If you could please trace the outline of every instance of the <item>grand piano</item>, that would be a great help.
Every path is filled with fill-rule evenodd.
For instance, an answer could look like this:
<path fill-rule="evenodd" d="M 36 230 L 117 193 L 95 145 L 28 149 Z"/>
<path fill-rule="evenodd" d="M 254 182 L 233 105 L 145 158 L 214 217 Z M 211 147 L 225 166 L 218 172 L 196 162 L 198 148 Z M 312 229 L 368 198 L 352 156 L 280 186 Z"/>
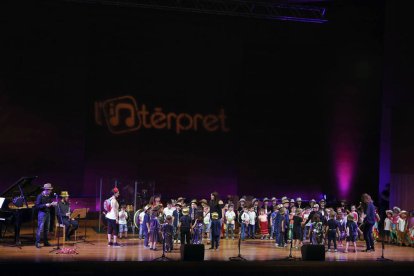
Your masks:
<path fill-rule="evenodd" d="M 22 177 L 12 185 L 0 194 L 0 197 L 6 198 L 5 199 L 0 210 L 0 239 L 4 236 L 8 227 L 13 226 L 14 228 L 14 241 L 17 246 L 21 246 L 20 235 L 20 229 L 23 222 L 33 221 L 34 209 L 36 197 L 41 191 L 40 187 L 32 183 L 38 176 L 34 176 L 32 177 Z"/>

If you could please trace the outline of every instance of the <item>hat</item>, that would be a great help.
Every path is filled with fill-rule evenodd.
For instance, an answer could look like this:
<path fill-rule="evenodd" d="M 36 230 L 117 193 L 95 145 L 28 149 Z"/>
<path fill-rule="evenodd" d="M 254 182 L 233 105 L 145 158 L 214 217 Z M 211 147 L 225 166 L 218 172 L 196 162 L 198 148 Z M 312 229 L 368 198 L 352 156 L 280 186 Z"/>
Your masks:
<path fill-rule="evenodd" d="M 239 202 L 243 202 L 241 201 L 245 202 L 246 201 L 245 198 L 241 198 L 239 201 Z"/>
<path fill-rule="evenodd" d="M 182 207 L 182 204 L 178 202 L 176 202 L 175 205 L 176 206 Z"/>
<path fill-rule="evenodd" d="M 276 201 L 278 199 L 276 197 L 272 197 L 271 199 L 272 201 Z"/>
<path fill-rule="evenodd" d="M 401 209 L 399 207 L 395 206 L 394 208 L 393 206 L 393 211 L 396 212 L 400 213 L 401 211 Z"/>
<path fill-rule="evenodd" d="M 319 202 L 319 203 L 324 202 L 325 204 L 325 199 L 321 199 Z"/>
<path fill-rule="evenodd" d="M 189 208 L 187 207 L 183 208 L 182 211 L 183 215 L 188 215 L 189 213 Z"/>
<path fill-rule="evenodd" d="M 290 201 L 290 203 L 295 203 L 295 200 L 292 198 Z"/>
<path fill-rule="evenodd" d="M 210 215 L 212 215 L 212 219 L 218 219 L 218 213 L 216 212 L 214 212 Z"/>
<path fill-rule="evenodd" d="M 259 200 L 257 198 L 253 198 L 252 203 L 253 203 Z"/>
<path fill-rule="evenodd" d="M 297 202 L 301 202 L 302 200 L 299 196 L 296 200 Z"/>
<path fill-rule="evenodd" d="M 311 199 L 310 202 L 316 202 L 316 200 L 315 199 Z"/>
<path fill-rule="evenodd" d="M 52 184 L 48 183 L 47 183 L 43 185 L 42 189 L 47 190 L 52 190 L 53 189 Z"/>
<path fill-rule="evenodd" d="M 69 197 L 69 195 L 68 191 L 62 191 L 60 195 L 60 197 Z"/>
<path fill-rule="evenodd" d="M 152 208 L 151 207 L 150 205 L 146 205 L 144 208 L 144 211 L 146 211 Z"/>
<path fill-rule="evenodd" d="M 179 201 L 184 201 L 186 199 L 182 197 L 180 197 L 176 200 Z"/>
<path fill-rule="evenodd" d="M 284 201 L 282 200 L 287 200 L 287 197 L 285 195 L 284 198 L 283 196 L 281 200 Z"/>
<path fill-rule="evenodd" d="M 393 214 L 393 211 L 391 210 L 386 210 L 386 215 L 388 213 Z"/>
<path fill-rule="evenodd" d="M 276 208 L 277 209 L 279 209 L 283 207 L 283 204 L 278 204 Z"/>
<path fill-rule="evenodd" d="M 270 200 L 266 197 L 263 199 L 263 202 L 268 201 Z"/>
<path fill-rule="evenodd" d="M 200 202 L 201 204 L 205 204 L 208 205 L 208 203 L 206 199 L 201 199 Z"/>
<path fill-rule="evenodd" d="M 314 204 L 313 207 L 316 208 L 314 207 L 319 207 L 319 205 L 318 204 Z"/>
<path fill-rule="evenodd" d="M 190 202 L 193 203 L 197 204 L 199 202 L 195 199 L 194 199 Z"/>
<path fill-rule="evenodd" d="M 282 200 L 282 204 L 289 203 L 289 200 L 286 198 Z"/>
<path fill-rule="evenodd" d="M 401 214 L 399 215 L 404 214 L 408 215 L 408 212 L 405 210 L 403 210 L 399 213 Z"/>

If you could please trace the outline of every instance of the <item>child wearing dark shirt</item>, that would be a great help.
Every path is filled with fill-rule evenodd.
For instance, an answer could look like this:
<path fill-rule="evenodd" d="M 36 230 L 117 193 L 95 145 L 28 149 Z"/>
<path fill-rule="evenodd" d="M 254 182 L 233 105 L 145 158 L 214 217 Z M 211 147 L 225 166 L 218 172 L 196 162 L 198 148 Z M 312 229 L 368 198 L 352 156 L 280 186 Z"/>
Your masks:
<path fill-rule="evenodd" d="M 346 248 L 344 252 L 347 253 L 348 251 L 349 242 L 353 242 L 354 248 L 354 252 L 356 253 L 357 251 L 356 240 L 358 236 L 358 226 L 354 220 L 354 216 L 351 214 L 349 214 L 347 218 L 346 231 L 347 235 L 346 242 Z"/>
<path fill-rule="evenodd" d="M 293 217 L 293 245 L 297 250 L 299 247 L 299 243 L 301 242 L 302 238 L 302 223 L 303 219 L 301 215 L 302 213 L 302 209 L 298 208 L 297 210 L 296 208 L 295 214 Z"/>
<path fill-rule="evenodd" d="M 218 250 L 220 237 L 221 227 L 219 216 L 217 212 L 213 212 L 211 216 L 212 220 L 211 221 L 211 237 L 212 241 L 211 246 L 209 249 L 213 249 Z"/>
<path fill-rule="evenodd" d="M 173 218 L 172 220 L 172 216 L 168 215 L 166 217 L 166 223 L 163 224 L 162 229 L 162 234 L 164 241 L 164 251 L 167 252 L 171 252 L 173 249 L 173 243 L 174 227 L 172 224 Z"/>
<path fill-rule="evenodd" d="M 339 225 L 335 218 L 336 218 L 336 214 L 333 210 L 330 212 L 329 219 L 327 222 L 327 228 L 326 233 L 328 237 L 328 252 L 331 252 L 330 245 L 331 247 L 331 243 L 333 240 L 334 248 L 334 252 L 337 252 L 337 245 L 336 238 L 338 233 L 339 235 Z"/>

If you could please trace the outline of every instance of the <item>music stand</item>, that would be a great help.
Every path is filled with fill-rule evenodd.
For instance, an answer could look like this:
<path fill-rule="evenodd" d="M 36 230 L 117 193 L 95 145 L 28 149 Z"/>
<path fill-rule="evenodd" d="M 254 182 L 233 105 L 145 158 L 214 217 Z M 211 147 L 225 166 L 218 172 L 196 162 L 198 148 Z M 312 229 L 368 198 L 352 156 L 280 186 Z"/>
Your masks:
<path fill-rule="evenodd" d="M 78 223 L 80 219 L 83 219 L 84 221 L 84 235 L 83 240 L 79 241 L 82 242 L 84 242 L 93 245 L 95 245 L 91 242 L 86 240 L 86 220 L 87 214 L 89 210 L 89 208 L 80 208 L 74 210 L 71 215 L 71 219 L 78 219 Z"/>

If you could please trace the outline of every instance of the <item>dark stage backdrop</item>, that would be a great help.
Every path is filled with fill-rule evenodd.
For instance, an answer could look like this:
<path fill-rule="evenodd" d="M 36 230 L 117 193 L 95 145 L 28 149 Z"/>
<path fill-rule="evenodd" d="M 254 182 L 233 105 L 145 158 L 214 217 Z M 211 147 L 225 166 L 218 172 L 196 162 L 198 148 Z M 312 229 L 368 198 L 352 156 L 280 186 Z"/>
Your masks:
<path fill-rule="evenodd" d="M 326 25 L 253 20 L 192 14 L 170 13 L 148 10 L 68 4 L 51 4 L 47 2 L 36 7 L 3 9 L 2 32 L 5 38 L 1 47 L 0 96 L 0 152 L 0 187 L 4 188 L 22 175 L 39 175 L 39 184 L 49 181 L 76 195 L 95 195 L 98 178 L 154 181 L 157 192 L 170 196 L 205 197 L 215 189 L 222 194 L 253 194 L 257 196 L 301 196 L 307 199 L 327 194 L 329 198 L 353 198 L 365 191 L 376 193 L 378 182 L 378 154 L 381 87 L 381 19 L 377 9 L 371 7 L 332 9 L 334 20 Z M 346 16 L 350 11 L 357 15 L 351 20 Z"/>

